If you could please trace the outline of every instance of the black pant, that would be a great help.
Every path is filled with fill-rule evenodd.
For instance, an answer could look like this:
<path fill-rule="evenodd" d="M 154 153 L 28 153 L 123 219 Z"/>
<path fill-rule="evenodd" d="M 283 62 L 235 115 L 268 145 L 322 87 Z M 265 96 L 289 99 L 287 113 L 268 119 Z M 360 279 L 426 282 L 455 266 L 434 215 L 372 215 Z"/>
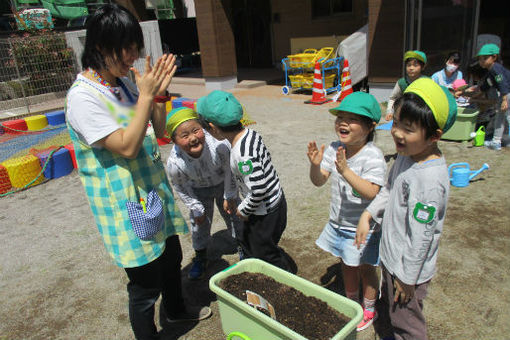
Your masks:
<path fill-rule="evenodd" d="M 290 269 L 287 261 L 282 250 L 278 247 L 278 243 L 286 227 L 287 221 L 287 202 L 283 194 L 277 207 L 272 211 L 265 215 L 250 215 L 247 221 L 243 222 L 241 235 L 238 238 L 246 257 L 251 257 L 260 259 L 286 270 Z"/>
<path fill-rule="evenodd" d="M 178 236 L 175 235 L 170 237 L 166 241 L 166 247 L 163 253 L 155 260 L 143 266 L 131 268 L 124 268 L 130 281 L 127 285 L 127 289 L 129 296 L 129 313 L 131 325 L 136 338 L 140 340 L 151 339 L 157 339 L 157 330 L 154 321 L 154 305 L 161 293 L 162 295 L 162 305 L 167 315 L 175 315 L 185 309 L 181 287 L 181 271 L 182 251 Z"/>

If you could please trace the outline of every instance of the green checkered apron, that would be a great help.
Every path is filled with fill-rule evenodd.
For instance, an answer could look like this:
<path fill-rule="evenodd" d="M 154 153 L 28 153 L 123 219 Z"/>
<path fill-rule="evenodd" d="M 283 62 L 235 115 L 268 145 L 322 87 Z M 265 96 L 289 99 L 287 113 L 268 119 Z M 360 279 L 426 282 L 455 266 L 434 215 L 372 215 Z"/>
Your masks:
<path fill-rule="evenodd" d="M 158 258 L 165 249 L 165 240 L 170 236 L 180 233 L 187 233 L 188 229 L 186 223 L 177 207 L 162 163 L 159 148 L 152 127 L 144 138 L 143 145 L 135 159 L 127 159 L 104 148 L 99 149 L 91 147 L 81 141 L 72 127 L 68 123 L 68 128 L 71 139 L 74 145 L 79 174 L 98 228 L 107 250 L 118 266 L 128 268 L 142 266 Z M 126 201 L 139 202 L 141 197 L 146 199 L 148 194 L 152 189 L 156 190 L 163 203 L 164 217 L 164 224 L 161 231 L 156 234 L 152 240 L 144 241 L 138 238 L 133 230 L 126 206 Z M 126 128 L 134 114 L 134 105 L 126 105 L 110 99 L 96 87 L 78 79 L 72 86 L 85 86 L 97 96 L 98 100 L 103 102 L 108 110 L 121 126 Z"/>

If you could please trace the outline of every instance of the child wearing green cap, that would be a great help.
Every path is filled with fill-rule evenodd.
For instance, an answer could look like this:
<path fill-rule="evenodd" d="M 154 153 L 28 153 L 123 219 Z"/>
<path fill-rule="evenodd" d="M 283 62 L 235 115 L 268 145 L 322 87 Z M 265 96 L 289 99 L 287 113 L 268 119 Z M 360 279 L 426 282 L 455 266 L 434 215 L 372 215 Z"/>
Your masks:
<path fill-rule="evenodd" d="M 424 76 L 422 74 L 427 62 L 427 58 L 425 53 L 421 51 L 417 50 L 410 50 L 412 51 L 407 51 L 404 55 L 405 70 L 406 74 L 396 82 L 388 101 L 385 119 L 389 121 L 393 119 L 394 108 L 394 104 L 397 99 L 401 98 L 407 86 L 415 80 Z"/>
<path fill-rule="evenodd" d="M 449 177 L 446 162 L 437 144 L 442 134 L 450 128 L 455 120 L 457 108 L 454 97 L 446 87 L 439 86 L 431 78 L 423 78 L 415 81 L 406 89 L 402 98 L 395 103 L 396 110 L 391 131 L 398 155 L 389 173 L 386 184 L 361 215 L 356 232 L 356 243 L 358 247 L 365 243 L 372 221 L 381 223 L 380 253 L 382 273 L 381 297 L 375 305 L 379 318 L 373 325 L 381 337 L 393 337 L 400 339 L 427 340 L 427 329 L 423 312 L 423 300 L 427 293 L 427 288 L 436 271 L 439 240 L 441 235 L 446 214 L 447 201 L 449 192 Z"/>
<path fill-rule="evenodd" d="M 272 163 L 271 156 L 261 137 L 256 131 L 244 127 L 241 122 L 243 115 L 243 108 L 237 99 L 230 93 L 223 91 L 215 90 L 208 95 L 199 99 L 197 103 L 197 110 L 212 136 L 220 140 L 227 140 L 231 143 L 230 166 L 244 200 L 236 207 L 232 207 L 231 211 L 243 220 L 240 233 L 236 235 L 246 257 L 258 258 L 277 266 L 285 270 L 294 270 L 290 266 L 285 252 L 277 245 L 286 227 L 287 219 L 287 203 L 275 168 Z"/>
<path fill-rule="evenodd" d="M 354 245 L 356 227 L 361 214 L 378 192 L 385 180 L 386 165 L 383 154 L 373 143 L 375 128 L 381 117 L 380 105 L 372 95 L 362 92 L 354 92 L 346 97 L 337 108 L 328 111 L 336 116 L 335 131 L 339 140 L 331 143 L 326 150 L 323 144 L 319 150 L 315 141 L 309 142 L 307 155 L 310 162 L 310 179 L 315 186 L 323 186 L 331 176 L 331 199 L 329 220 L 316 242 L 320 248 L 341 259 L 344 285 L 346 296 L 359 303 L 359 286 L 361 278 L 363 286 L 363 296 L 364 318 L 357 327 L 358 332 L 368 328 L 377 316 L 375 310 L 378 282 L 376 268 L 379 264 L 379 249 L 380 230 L 374 225 L 367 238 L 367 243 L 360 252 Z"/>
<path fill-rule="evenodd" d="M 172 110 L 167 117 L 166 129 L 175 144 L 167 161 L 167 175 L 171 180 L 173 187 L 190 212 L 192 244 L 195 254 L 188 276 L 192 280 L 203 279 L 207 264 L 207 250 L 211 237 L 211 225 L 215 203 L 226 224 L 227 228 L 233 237 L 241 222 L 236 216 L 227 214 L 228 206 L 235 206 L 238 200 L 237 188 L 232 178 L 229 161 L 230 157 L 230 145 L 223 141 L 218 141 L 203 129 L 199 121 L 197 113 L 190 108 L 183 107 Z"/>
<path fill-rule="evenodd" d="M 494 130 L 493 139 L 485 142 L 485 146 L 491 149 L 497 150 L 501 150 L 501 142 L 506 123 L 510 124 L 509 96 L 510 88 L 510 71 L 504 67 L 498 62 L 500 50 L 496 44 L 484 44 L 481 48 L 477 55 L 480 67 L 487 70 L 486 75 L 480 81 L 479 86 L 468 89 L 467 92 L 476 99 L 483 94 L 489 99 L 495 101 L 493 107 L 496 113 L 494 117 Z"/>

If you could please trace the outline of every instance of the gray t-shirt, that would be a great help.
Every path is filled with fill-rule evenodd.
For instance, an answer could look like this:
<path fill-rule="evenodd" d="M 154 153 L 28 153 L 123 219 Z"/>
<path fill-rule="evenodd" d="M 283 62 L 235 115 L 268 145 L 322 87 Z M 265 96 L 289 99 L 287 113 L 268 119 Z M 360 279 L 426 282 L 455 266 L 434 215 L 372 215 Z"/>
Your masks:
<path fill-rule="evenodd" d="M 439 241 L 442 231 L 446 212 L 449 189 L 449 177 L 444 157 L 418 164 L 409 157 L 399 155 L 391 169 L 388 178 L 387 183 L 366 209 L 376 222 L 381 222 L 382 235 L 380 243 L 380 257 L 383 264 L 391 274 L 397 277 L 403 282 L 410 285 L 420 284 L 429 281 L 435 273 Z"/>
<path fill-rule="evenodd" d="M 346 230 L 355 231 L 362 212 L 366 208 L 370 201 L 361 197 L 351 186 L 338 172 L 335 165 L 336 153 L 341 142 L 337 141 L 330 144 L 324 153 L 323 159 L 321 163 L 321 168 L 331 173 L 331 186 L 330 223 L 335 227 Z M 357 154 L 347 160 L 348 167 L 356 174 L 362 178 L 372 183 L 383 186 L 387 166 L 386 165 L 382 151 L 371 142 L 368 142 Z"/>

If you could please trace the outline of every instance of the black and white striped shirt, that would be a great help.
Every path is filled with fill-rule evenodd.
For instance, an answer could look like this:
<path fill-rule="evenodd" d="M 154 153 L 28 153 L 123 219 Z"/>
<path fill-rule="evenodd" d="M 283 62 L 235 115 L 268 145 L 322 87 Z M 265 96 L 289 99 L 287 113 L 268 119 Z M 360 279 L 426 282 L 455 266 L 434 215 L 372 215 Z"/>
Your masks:
<path fill-rule="evenodd" d="M 235 177 L 240 189 L 241 193 L 244 198 L 238 208 L 241 214 L 248 216 L 252 214 L 260 215 L 264 215 L 272 211 L 278 204 L 283 193 L 281 188 L 279 179 L 271 160 L 271 156 L 263 142 L 261 137 L 256 131 L 249 129 L 245 129 L 240 139 L 236 142 L 231 151 L 230 162 L 232 173 Z"/>

